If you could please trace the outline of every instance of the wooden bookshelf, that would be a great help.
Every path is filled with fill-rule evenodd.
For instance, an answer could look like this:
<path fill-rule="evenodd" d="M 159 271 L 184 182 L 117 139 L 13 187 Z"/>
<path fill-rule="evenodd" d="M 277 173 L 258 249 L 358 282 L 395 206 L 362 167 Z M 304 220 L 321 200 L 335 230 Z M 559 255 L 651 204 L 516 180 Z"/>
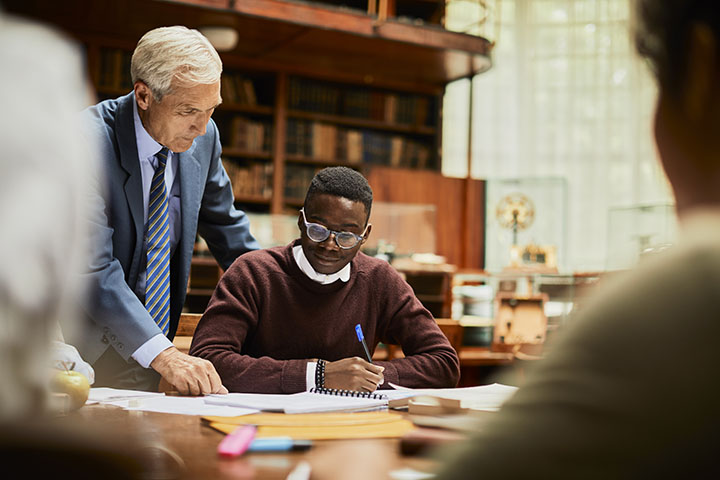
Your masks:
<path fill-rule="evenodd" d="M 438 177 L 441 167 L 441 115 L 444 87 L 453 80 L 468 78 L 489 68 L 492 44 L 484 38 L 444 30 L 440 24 L 444 10 L 444 2 L 423 0 L 313 2 L 272 0 L 120 0 L 113 2 L 78 0 L 51 2 L 44 0 L 4 0 L 3 5 L 8 12 L 22 14 L 56 26 L 77 39 L 85 49 L 89 76 L 101 100 L 130 92 L 129 58 L 138 40 L 147 30 L 164 25 L 185 25 L 193 29 L 209 25 L 232 27 L 240 37 L 236 49 L 221 53 L 224 66 L 222 90 L 223 102 L 213 116 L 220 130 L 223 147 L 223 161 L 234 182 L 237 205 L 248 210 L 272 213 L 296 212 L 310 180 L 318 169 L 331 165 L 346 165 L 364 172 L 370 179 L 372 169 L 399 168 L 403 182 L 422 181 L 426 172 Z M 454 242 L 474 242 L 476 229 L 482 228 L 472 214 L 484 210 L 483 204 L 449 211 L 438 210 L 438 231 L 451 232 Z M 450 254 L 448 258 L 462 268 L 482 267 L 482 256 Z M 470 220 L 469 233 L 446 224 L 459 214 Z M 453 190 L 467 192 L 466 200 L 483 203 L 485 199 L 471 193 L 472 185 Z M 298 148 L 298 125 L 309 139 Z M 445 239 L 440 240 L 438 253 L 445 255 Z M 452 251 L 463 251 L 466 246 L 453 246 Z M 372 189 L 385 189 L 371 180 Z M 405 197 L 394 196 L 392 201 L 407 201 Z"/>

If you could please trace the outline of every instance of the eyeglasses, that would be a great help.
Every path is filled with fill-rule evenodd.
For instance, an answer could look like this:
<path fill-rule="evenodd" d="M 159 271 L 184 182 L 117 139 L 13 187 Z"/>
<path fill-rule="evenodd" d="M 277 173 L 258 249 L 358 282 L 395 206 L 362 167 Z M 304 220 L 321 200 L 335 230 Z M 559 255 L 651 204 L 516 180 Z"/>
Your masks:
<path fill-rule="evenodd" d="M 351 232 L 344 231 L 342 232 L 331 230 L 320 224 L 307 222 L 304 209 L 300 209 L 306 229 L 308 237 L 313 241 L 319 243 L 324 242 L 332 234 L 334 234 L 336 244 L 342 249 L 352 249 L 363 239 L 369 225 L 365 229 L 362 235 L 358 235 Z"/>

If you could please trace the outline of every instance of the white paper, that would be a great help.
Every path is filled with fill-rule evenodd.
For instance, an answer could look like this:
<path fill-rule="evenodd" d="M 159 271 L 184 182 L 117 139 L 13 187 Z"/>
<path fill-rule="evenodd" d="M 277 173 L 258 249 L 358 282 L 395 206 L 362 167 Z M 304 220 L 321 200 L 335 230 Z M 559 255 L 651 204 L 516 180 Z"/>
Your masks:
<path fill-rule="evenodd" d="M 98 403 L 107 403 L 131 399 L 158 396 L 164 396 L 164 393 L 133 390 L 128 390 L 105 387 L 95 387 L 90 389 L 87 404 Z"/>
<path fill-rule="evenodd" d="M 435 474 L 421 471 L 409 468 L 404 468 L 389 472 L 389 477 L 394 480 L 425 480 L 433 478 L 436 476 Z"/>
<path fill-rule="evenodd" d="M 517 387 L 495 383 L 490 385 L 460 388 L 430 389 L 409 389 L 404 387 L 392 385 L 396 390 L 383 390 L 382 393 L 386 394 L 390 400 L 400 399 L 415 396 L 424 395 L 448 399 L 461 400 L 461 408 L 467 408 L 476 410 L 495 411 L 517 391 Z"/>
<path fill-rule="evenodd" d="M 257 409 L 244 408 L 206 404 L 203 397 L 192 397 L 166 396 L 161 396 L 127 400 L 127 404 L 124 408 L 128 410 L 145 411 L 176 414 L 214 416 L 227 416 L 231 417 L 259 413 Z"/>
<path fill-rule="evenodd" d="M 251 408 L 255 408 L 265 411 L 274 411 L 288 413 L 306 413 L 340 411 L 356 411 L 382 408 L 387 405 L 387 400 L 357 397 L 348 397 L 306 392 L 288 395 L 280 394 L 260 394 L 232 393 L 224 395 L 210 395 L 205 398 L 206 403 L 210 404 Z"/>
<path fill-rule="evenodd" d="M 128 410 L 147 411 L 166 413 L 191 415 L 236 416 L 258 413 L 259 409 L 245 408 L 208 404 L 204 402 L 204 397 L 167 396 L 163 393 L 132 390 L 127 390 L 104 387 L 91 388 L 87 404 L 97 403 L 115 406 Z"/>

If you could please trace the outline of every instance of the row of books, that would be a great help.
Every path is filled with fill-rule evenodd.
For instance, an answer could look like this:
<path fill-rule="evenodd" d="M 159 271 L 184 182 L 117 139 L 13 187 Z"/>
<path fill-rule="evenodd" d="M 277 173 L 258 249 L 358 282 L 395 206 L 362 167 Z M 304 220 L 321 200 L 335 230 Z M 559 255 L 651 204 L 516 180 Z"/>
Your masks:
<path fill-rule="evenodd" d="M 120 49 L 102 48 L 100 52 L 99 60 L 98 87 L 102 89 L 119 90 L 125 90 L 129 92 L 133 86 L 131 75 L 131 64 L 132 52 Z"/>
<path fill-rule="evenodd" d="M 233 116 L 228 129 L 225 133 L 226 137 L 225 141 L 227 146 L 244 150 L 250 152 L 255 152 L 262 153 L 270 151 L 272 142 L 272 127 L 270 121 L 260 121 L 254 120 L 241 116 Z"/>
<path fill-rule="evenodd" d="M 241 164 L 231 159 L 223 158 L 222 161 L 226 171 L 231 181 L 235 198 L 241 200 L 248 197 L 260 197 L 270 199 L 272 195 L 273 171 L 272 164 L 267 162 L 244 162 Z"/>
<path fill-rule="evenodd" d="M 374 164 L 398 167 L 427 168 L 431 166 L 431 150 L 427 144 L 402 136 L 367 130 L 351 129 L 325 123 L 291 119 L 287 123 L 286 152 L 291 155 L 299 155 L 315 159 L 353 165 L 366 164 Z"/>
<path fill-rule="evenodd" d="M 291 200 L 296 200 L 300 201 L 304 200 L 306 193 L 312 179 L 322 167 L 292 164 L 287 164 L 285 171 L 285 179 L 284 194 L 286 199 Z"/>
<path fill-rule="evenodd" d="M 221 95 L 225 103 L 255 106 L 258 102 L 254 84 L 252 79 L 242 74 L 234 72 L 224 72 L 221 78 Z"/>
<path fill-rule="evenodd" d="M 331 84 L 321 83 L 299 78 L 291 78 L 289 84 L 289 109 L 376 120 L 394 124 L 401 124 L 425 126 L 431 126 L 435 124 L 435 120 L 432 116 L 431 97 L 420 95 L 393 93 L 359 87 L 339 87 Z"/>

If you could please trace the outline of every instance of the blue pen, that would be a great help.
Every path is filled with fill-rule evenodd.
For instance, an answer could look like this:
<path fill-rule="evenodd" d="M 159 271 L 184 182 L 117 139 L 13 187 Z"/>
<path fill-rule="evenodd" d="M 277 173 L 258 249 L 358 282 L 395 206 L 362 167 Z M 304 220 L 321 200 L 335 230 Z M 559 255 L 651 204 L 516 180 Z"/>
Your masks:
<path fill-rule="evenodd" d="M 312 440 L 294 440 L 289 437 L 267 437 L 265 438 L 257 438 L 253 440 L 248 449 L 249 452 L 276 452 L 306 450 L 312 446 Z"/>
<path fill-rule="evenodd" d="M 366 343 L 365 340 L 360 323 L 355 326 L 356 333 L 359 341 L 361 342 L 369 362 L 372 363 L 372 359 Z"/>

